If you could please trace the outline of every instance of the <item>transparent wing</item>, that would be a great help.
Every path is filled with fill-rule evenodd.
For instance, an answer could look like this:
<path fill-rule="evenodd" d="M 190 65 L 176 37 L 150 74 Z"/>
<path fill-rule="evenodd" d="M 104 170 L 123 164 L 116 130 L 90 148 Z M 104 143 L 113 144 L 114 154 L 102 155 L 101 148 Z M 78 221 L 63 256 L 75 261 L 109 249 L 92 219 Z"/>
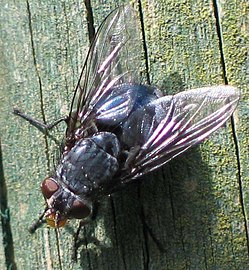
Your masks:
<path fill-rule="evenodd" d="M 137 20 L 133 9 L 129 6 L 121 6 L 109 14 L 100 26 L 97 32 L 93 42 L 89 50 L 74 96 L 71 107 L 68 124 L 67 136 L 72 135 L 80 125 L 83 128 L 89 126 L 89 121 L 95 118 L 94 108 L 99 101 L 105 97 L 109 96 L 109 92 L 112 92 L 112 96 L 117 97 L 113 92 L 116 86 L 126 82 L 138 81 L 138 77 L 140 58 L 139 54 L 142 50 L 140 49 L 141 43 L 139 39 L 139 34 L 137 24 Z M 126 108 L 122 108 L 128 110 L 129 102 Z M 123 104 L 127 104 L 122 100 Z M 108 113 L 105 109 L 106 115 Z"/>
<path fill-rule="evenodd" d="M 219 86 L 215 87 L 208 87 L 190 90 L 179 93 L 173 96 L 166 96 L 152 102 L 145 106 L 140 112 L 138 111 L 131 117 L 135 118 L 129 122 L 134 135 L 132 143 L 135 145 L 140 145 L 139 150 L 129 158 L 129 164 L 126 164 L 126 167 L 130 168 L 124 177 L 124 182 L 136 178 L 161 166 L 180 154 L 184 152 L 189 148 L 201 142 L 217 129 L 222 126 L 231 115 L 236 108 L 239 98 L 239 92 L 236 88 L 229 86 Z M 136 129 L 135 123 L 139 123 Z"/>

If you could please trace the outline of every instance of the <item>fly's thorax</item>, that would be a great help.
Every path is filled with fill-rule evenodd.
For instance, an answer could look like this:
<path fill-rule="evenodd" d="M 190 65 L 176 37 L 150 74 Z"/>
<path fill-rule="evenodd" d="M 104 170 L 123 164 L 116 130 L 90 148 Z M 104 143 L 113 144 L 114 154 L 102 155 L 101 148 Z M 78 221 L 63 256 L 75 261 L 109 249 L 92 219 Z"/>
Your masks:
<path fill-rule="evenodd" d="M 48 177 L 43 181 L 41 185 L 41 189 L 47 205 L 47 209 L 45 215 L 48 225 L 55 227 L 61 227 L 65 225 L 67 219 L 74 219 L 72 218 L 81 219 L 87 219 L 91 217 L 93 209 L 92 202 L 86 199 L 83 199 L 76 195 L 71 191 L 62 185 L 54 178 Z"/>
<path fill-rule="evenodd" d="M 95 196 L 97 197 L 107 185 L 109 185 L 119 168 L 119 164 L 120 146 L 119 141 L 116 135 L 110 132 L 98 132 L 92 136 L 78 141 L 70 151 L 64 154 L 56 169 L 56 178 L 61 185 L 64 186 L 76 195 L 82 198 L 91 198 L 93 201 Z"/>

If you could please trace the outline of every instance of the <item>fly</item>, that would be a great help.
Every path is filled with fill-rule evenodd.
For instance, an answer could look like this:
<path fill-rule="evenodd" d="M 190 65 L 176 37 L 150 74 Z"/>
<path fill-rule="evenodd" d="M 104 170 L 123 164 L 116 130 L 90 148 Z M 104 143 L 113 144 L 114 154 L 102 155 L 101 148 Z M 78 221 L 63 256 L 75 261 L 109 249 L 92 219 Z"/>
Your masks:
<path fill-rule="evenodd" d="M 200 143 L 225 123 L 235 110 L 239 99 L 239 92 L 237 88 L 230 86 L 213 86 L 184 91 L 177 94 L 164 96 L 157 88 L 145 85 L 139 84 L 139 52 L 134 51 L 139 41 L 138 29 L 135 14 L 130 6 L 121 6 L 110 13 L 101 24 L 89 49 L 83 69 L 74 94 L 69 115 L 65 118 L 60 119 L 52 125 L 47 126 L 29 117 L 17 110 L 13 111 L 27 120 L 32 124 L 41 129 L 49 129 L 61 121 L 65 121 L 67 125 L 65 137 L 65 144 L 58 164 L 54 172 L 41 182 L 41 190 L 46 202 L 45 211 L 30 230 L 34 232 L 45 219 L 49 225 L 56 228 L 64 226 L 68 219 L 81 219 L 84 224 L 90 221 L 93 215 L 95 204 L 104 197 L 109 195 L 146 174 L 160 167 L 193 146 Z"/>

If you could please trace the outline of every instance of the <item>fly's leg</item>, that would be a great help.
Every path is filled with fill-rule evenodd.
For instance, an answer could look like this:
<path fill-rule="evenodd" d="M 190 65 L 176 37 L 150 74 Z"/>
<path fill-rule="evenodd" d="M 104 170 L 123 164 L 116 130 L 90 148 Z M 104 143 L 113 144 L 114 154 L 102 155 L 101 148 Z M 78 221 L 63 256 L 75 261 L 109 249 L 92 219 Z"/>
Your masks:
<path fill-rule="evenodd" d="M 30 229 L 28 229 L 31 234 L 32 234 L 40 227 L 45 223 L 44 216 L 47 210 L 47 207 L 44 211 L 39 217 L 29 228 Z"/>
<path fill-rule="evenodd" d="M 76 262 L 77 262 L 77 256 L 78 248 L 82 245 L 82 241 L 79 236 L 80 232 L 83 226 L 84 227 L 86 224 L 87 223 L 83 220 L 81 220 L 77 229 L 76 233 L 74 234 L 73 249 L 72 260 Z"/>
<path fill-rule="evenodd" d="M 156 245 L 159 251 L 163 253 L 166 252 L 166 251 L 162 244 L 155 235 L 152 230 L 147 223 L 145 217 L 143 206 L 140 200 L 139 201 L 140 207 L 140 211 L 139 216 L 141 221 L 143 225 L 143 229 L 144 237 L 147 238 L 148 238 L 148 234 L 149 235 Z M 140 198 L 140 188 L 138 191 Z"/>
<path fill-rule="evenodd" d="M 45 124 L 25 114 L 17 109 L 14 109 L 13 113 L 21 117 L 27 121 L 32 125 L 42 132 L 45 133 L 47 133 L 47 131 L 53 128 L 61 122 L 63 121 L 67 122 L 68 117 L 62 117 L 58 119 L 54 122 L 50 124 Z"/>
<path fill-rule="evenodd" d="M 166 251 L 162 244 L 157 238 L 150 227 L 148 225 L 146 222 L 145 218 L 143 213 L 140 213 L 140 218 L 142 222 L 143 226 L 144 234 L 145 235 L 148 233 L 156 245 L 159 251 L 163 253 L 166 252 Z"/>
<path fill-rule="evenodd" d="M 93 213 L 90 219 L 90 220 L 86 220 L 81 220 L 77 229 L 77 230 L 74 235 L 73 247 L 72 260 L 76 262 L 77 262 L 77 253 L 80 246 L 85 243 L 86 247 L 87 245 L 86 239 L 81 239 L 80 236 L 80 232 L 85 225 L 89 223 L 89 221 L 91 220 L 92 221 L 96 219 L 97 214 L 99 206 L 100 205 L 96 202 L 95 201 L 93 209 Z"/>

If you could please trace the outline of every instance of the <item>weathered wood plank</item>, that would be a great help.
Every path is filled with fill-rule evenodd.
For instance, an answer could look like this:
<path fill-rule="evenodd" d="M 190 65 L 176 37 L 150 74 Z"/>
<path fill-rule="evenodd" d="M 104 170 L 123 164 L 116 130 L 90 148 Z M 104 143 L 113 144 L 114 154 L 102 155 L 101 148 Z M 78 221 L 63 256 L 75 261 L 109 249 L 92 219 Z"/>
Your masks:
<path fill-rule="evenodd" d="M 47 121 L 51 121 L 60 115 L 66 114 L 63 110 L 68 109 L 68 102 L 79 74 L 85 52 L 84 46 L 88 47 L 84 5 L 67 2 L 56 2 L 18 1 L 10 1 L 5 5 L 1 5 L 1 24 L 3 28 L 2 34 L 3 58 L 1 71 L 3 83 L 0 93 L 6 98 L 2 108 L 4 118 L 4 123 L 1 127 L 3 138 L 4 161 L 13 234 L 16 260 L 19 269 L 34 269 L 59 268 L 58 255 L 54 231 L 40 230 L 34 235 L 29 235 L 28 228 L 44 207 L 43 199 L 40 193 L 39 186 L 41 181 L 53 167 L 53 161 L 51 157 L 54 152 L 54 145 L 50 139 L 44 137 L 41 133 L 12 115 L 12 108 L 16 107 L 39 119 L 43 118 L 42 111 L 44 109 Z M 72 238 L 69 233 L 68 240 L 63 242 L 69 246 L 62 255 L 66 262 L 65 265 L 70 265 L 71 248 Z"/>
<path fill-rule="evenodd" d="M 33 236 L 28 233 L 27 228 L 43 209 L 43 200 L 39 190 L 39 184 L 52 168 L 55 144 L 39 132 L 11 114 L 11 109 L 15 106 L 39 119 L 45 117 L 47 122 L 66 113 L 69 108 L 69 102 L 81 68 L 88 43 L 85 8 L 83 2 L 61 1 L 10 1 L 0 8 L 1 40 L 0 88 L 1 100 L 1 132 L 4 155 L 4 168 L 6 177 L 15 255 L 15 260 L 19 269 L 122 269 L 248 269 L 248 237 L 244 226 L 247 221 L 249 196 L 248 161 L 248 90 L 246 52 L 248 18 L 246 18 L 246 2 L 236 2 L 225 0 L 220 8 L 228 82 L 241 87 L 243 96 L 235 120 L 240 149 L 241 175 L 239 179 L 234 143 L 230 124 L 197 149 L 193 150 L 169 164 L 162 170 L 147 177 L 140 186 L 130 187 L 103 202 L 98 218 L 81 233 L 85 237 L 79 251 L 79 261 L 76 265 L 71 262 L 72 228 L 61 229 L 57 240 L 54 230 L 45 228 L 39 229 Z M 167 93 L 176 92 L 185 88 L 224 83 L 222 66 L 220 62 L 220 49 L 213 8 L 209 1 L 189 1 L 142 1 L 142 5 L 146 34 L 151 81 Z M 96 25 L 117 5 L 117 1 L 97 1 L 92 1 Z M 143 215 L 148 225 L 166 251 L 161 253 L 138 215 Z M 59 139 L 63 134 L 64 126 L 62 125 L 52 133 Z M 5 260 L 0 252 L 0 262 Z M 243 208 L 241 204 L 241 195 L 243 195 Z"/>
<path fill-rule="evenodd" d="M 239 201 L 239 186 L 237 182 L 237 168 L 235 152 L 229 125 L 219 133 L 212 136 L 211 140 L 201 146 L 201 160 L 198 161 L 198 152 L 194 153 L 195 158 L 191 160 L 188 154 L 176 161 L 171 163 L 167 172 L 170 177 L 169 184 L 173 209 L 173 218 L 174 237 L 170 238 L 165 237 L 169 252 L 174 253 L 177 239 L 179 250 L 178 256 L 172 260 L 169 269 L 196 269 L 227 269 L 228 265 L 234 269 L 246 269 L 248 262 L 248 246 L 243 215 Z M 181 87 L 184 83 L 186 87 L 210 85 L 224 82 L 223 78 L 218 38 L 216 34 L 216 26 L 213 7 L 208 0 L 205 4 L 197 1 L 167 1 L 167 4 L 148 5 L 148 21 L 149 43 L 151 50 L 151 70 L 152 78 L 162 84 L 161 88 L 167 91 L 174 91 L 174 87 Z M 241 13 L 228 10 L 234 16 L 242 17 Z M 245 65 L 245 57 L 241 59 L 241 67 Z M 231 78 L 234 74 L 230 74 L 229 82 L 233 83 Z M 236 197 L 238 205 L 233 204 Z M 233 249 L 239 251 L 234 254 Z M 238 222 L 237 227 L 233 222 Z M 235 243 L 240 239 L 240 244 Z M 223 4 L 229 8 L 229 4 Z M 233 65 L 230 61 L 227 65 Z"/>
<path fill-rule="evenodd" d="M 220 4 L 222 26 L 224 42 L 224 50 L 226 58 L 228 79 L 232 84 L 237 85 L 241 90 L 241 99 L 239 107 L 235 116 L 235 124 L 238 142 L 239 161 L 240 170 L 237 172 L 240 196 L 239 201 L 240 206 L 237 210 L 242 214 L 242 218 L 244 222 L 244 227 L 247 227 L 247 231 L 241 231 L 241 227 L 243 227 L 243 223 L 235 224 L 236 220 L 234 220 L 233 230 L 237 230 L 241 232 L 236 237 L 237 244 L 235 248 L 236 253 L 241 251 L 237 248 L 240 246 L 246 250 L 249 246 L 243 245 L 243 240 L 247 232 L 247 241 L 249 241 L 248 233 L 249 229 L 249 175 L 248 171 L 249 155 L 249 108 L 248 104 L 249 100 L 249 81 L 248 72 L 249 74 L 248 65 L 249 61 L 248 56 L 249 32 L 249 3 L 246 1 L 242 1 L 235 4 L 233 1 L 225 1 Z"/>

